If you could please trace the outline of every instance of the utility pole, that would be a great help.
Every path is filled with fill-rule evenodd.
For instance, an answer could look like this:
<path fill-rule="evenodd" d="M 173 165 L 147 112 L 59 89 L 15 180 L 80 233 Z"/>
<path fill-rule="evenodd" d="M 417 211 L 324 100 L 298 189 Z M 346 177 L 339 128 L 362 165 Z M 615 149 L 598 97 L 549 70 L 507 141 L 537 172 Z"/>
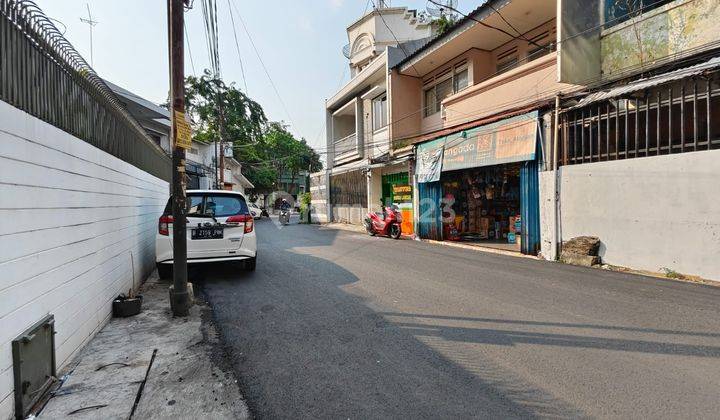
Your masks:
<path fill-rule="evenodd" d="M 173 167 L 172 182 L 173 244 L 173 285 L 170 289 L 170 300 L 173 316 L 187 316 L 192 302 L 188 289 L 187 276 L 186 201 L 185 182 L 185 150 L 187 138 L 189 133 L 182 130 L 187 128 L 184 114 L 185 110 L 184 93 L 184 0 L 168 0 L 170 61 L 172 118 L 172 138 L 173 142 L 172 163 Z"/>
<path fill-rule="evenodd" d="M 93 27 L 99 22 L 93 20 L 90 11 L 89 4 L 86 3 L 88 14 L 88 18 L 84 20 L 81 16 L 80 21 L 89 25 L 90 33 L 90 53 L 91 67 L 94 67 L 93 50 Z"/>

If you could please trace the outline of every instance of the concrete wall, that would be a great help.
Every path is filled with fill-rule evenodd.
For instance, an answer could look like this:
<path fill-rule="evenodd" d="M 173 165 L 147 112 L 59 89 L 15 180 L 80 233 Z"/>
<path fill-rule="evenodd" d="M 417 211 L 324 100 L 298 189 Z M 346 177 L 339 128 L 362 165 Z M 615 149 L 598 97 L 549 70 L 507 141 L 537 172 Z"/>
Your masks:
<path fill-rule="evenodd" d="M 11 341 L 27 328 L 47 314 L 55 315 L 57 366 L 62 367 L 104 324 L 111 315 L 111 299 L 141 282 L 154 266 L 154 239 L 158 219 L 169 195 L 167 183 L 5 103 L 0 101 L 0 230 L 0 381 L 0 419 L 12 416 L 14 405 Z"/>
<path fill-rule="evenodd" d="M 367 209 L 363 207 L 358 205 L 354 206 L 346 205 L 332 205 L 332 211 L 333 217 L 332 221 L 339 223 L 345 223 L 361 225 L 367 212 Z"/>
<path fill-rule="evenodd" d="M 422 94 L 422 79 L 415 77 L 398 74 L 397 70 L 393 70 L 388 77 L 390 89 L 388 98 L 390 111 L 389 118 L 390 136 L 394 149 L 402 148 L 404 145 L 401 140 L 402 139 L 420 134 Z"/>
<path fill-rule="evenodd" d="M 328 200 L 327 181 L 328 175 L 326 170 L 310 174 L 311 209 L 311 219 L 312 223 L 325 223 L 329 222 L 328 217 Z"/>
<path fill-rule="evenodd" d="M 681 273 L 695 275 L 720 281 L 720 197 L 717 193 L 720 176 L 720 150 L 714 150 L 562 167 L 560 175 L 560 205 L 561 235 L 563 240 L 582 235 L 596 235 L 602 240 L 600 252 L 603 261 L 609 264 L 658 272 L 664 266 Z M 545 202 L 549 192 L 547 175 L 541 178 L 541 202 Z M 549 214 L 546 210 L 542 213 L 543 223 L 547 223 Z"/>

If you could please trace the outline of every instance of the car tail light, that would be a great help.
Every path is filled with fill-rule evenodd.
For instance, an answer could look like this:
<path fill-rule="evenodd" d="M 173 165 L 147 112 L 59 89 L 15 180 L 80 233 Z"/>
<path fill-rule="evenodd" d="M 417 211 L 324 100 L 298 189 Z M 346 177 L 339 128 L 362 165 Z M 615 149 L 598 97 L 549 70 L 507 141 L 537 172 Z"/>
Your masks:
<path fill-rule="evenodd" d="M 231 225 L 239 225 L 240 223 L 244 223 L 244 233 L 249 233 L 253 231 L 254 226 L 254 222 L 253 217 L 249 214 L 244 215 L 239 215 L 231 216 L 226 219 L 226 224 Z"/>
<path fill-rule="evenodd" d="M 160 235 L 168 236 L 169 234 L 169 225 L 173 223 L 173 217 L 170 215 L 162 215 L 159 220 L 158 227 L 158 231 Z"/>

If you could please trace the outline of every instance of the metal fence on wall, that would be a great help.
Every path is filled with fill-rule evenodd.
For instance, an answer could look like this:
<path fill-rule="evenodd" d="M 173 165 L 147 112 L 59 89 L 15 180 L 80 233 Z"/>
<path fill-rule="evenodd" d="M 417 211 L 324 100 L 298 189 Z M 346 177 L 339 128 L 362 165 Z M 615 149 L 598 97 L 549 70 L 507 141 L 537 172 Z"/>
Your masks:
<path fill-rule="evenodd" d="M 651 88 L 564 111 L 561 116 L 561 135 L 559 164 L 568 165 L 716 149 L 720 148 L 720 89 L 717 72 L 703 76 L 693 77 L 656 86 Z"/>
<path fill-rule="evenodd" d="M 151 174 L 168 181 L 171 176 L 171 161 L 159 146 L 155 144 L 133 117 L 126 111 L 115 95 L 35 4 L 28 0 L 0 0 L 0 99 Z"/>
<path fill-rule="evenodd" d="M 361 171 L 353 171 L 331 176 L 330 181 L 330 200 L 332 205 L 367 207 L 367 182 L 365 174 Z"/>

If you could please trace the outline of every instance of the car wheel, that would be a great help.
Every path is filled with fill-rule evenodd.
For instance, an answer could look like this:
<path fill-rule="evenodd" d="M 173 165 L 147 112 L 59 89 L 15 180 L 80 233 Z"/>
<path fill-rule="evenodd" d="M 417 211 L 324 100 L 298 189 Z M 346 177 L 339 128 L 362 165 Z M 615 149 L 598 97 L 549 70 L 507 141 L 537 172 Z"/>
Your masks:
<path fill-rule="evenodd" d="M 245 267 L 247 271 L 255 271 L 256 267 L 257 256 L 249 259 L 245 261 Z"/>
<path fill-rule="evenodd" d="M 173 268 L 172 264 L 157 264 L 157 268 L 159 277 L 161 279 L 168 279 L 172 278 L 173 274 Z"/>

